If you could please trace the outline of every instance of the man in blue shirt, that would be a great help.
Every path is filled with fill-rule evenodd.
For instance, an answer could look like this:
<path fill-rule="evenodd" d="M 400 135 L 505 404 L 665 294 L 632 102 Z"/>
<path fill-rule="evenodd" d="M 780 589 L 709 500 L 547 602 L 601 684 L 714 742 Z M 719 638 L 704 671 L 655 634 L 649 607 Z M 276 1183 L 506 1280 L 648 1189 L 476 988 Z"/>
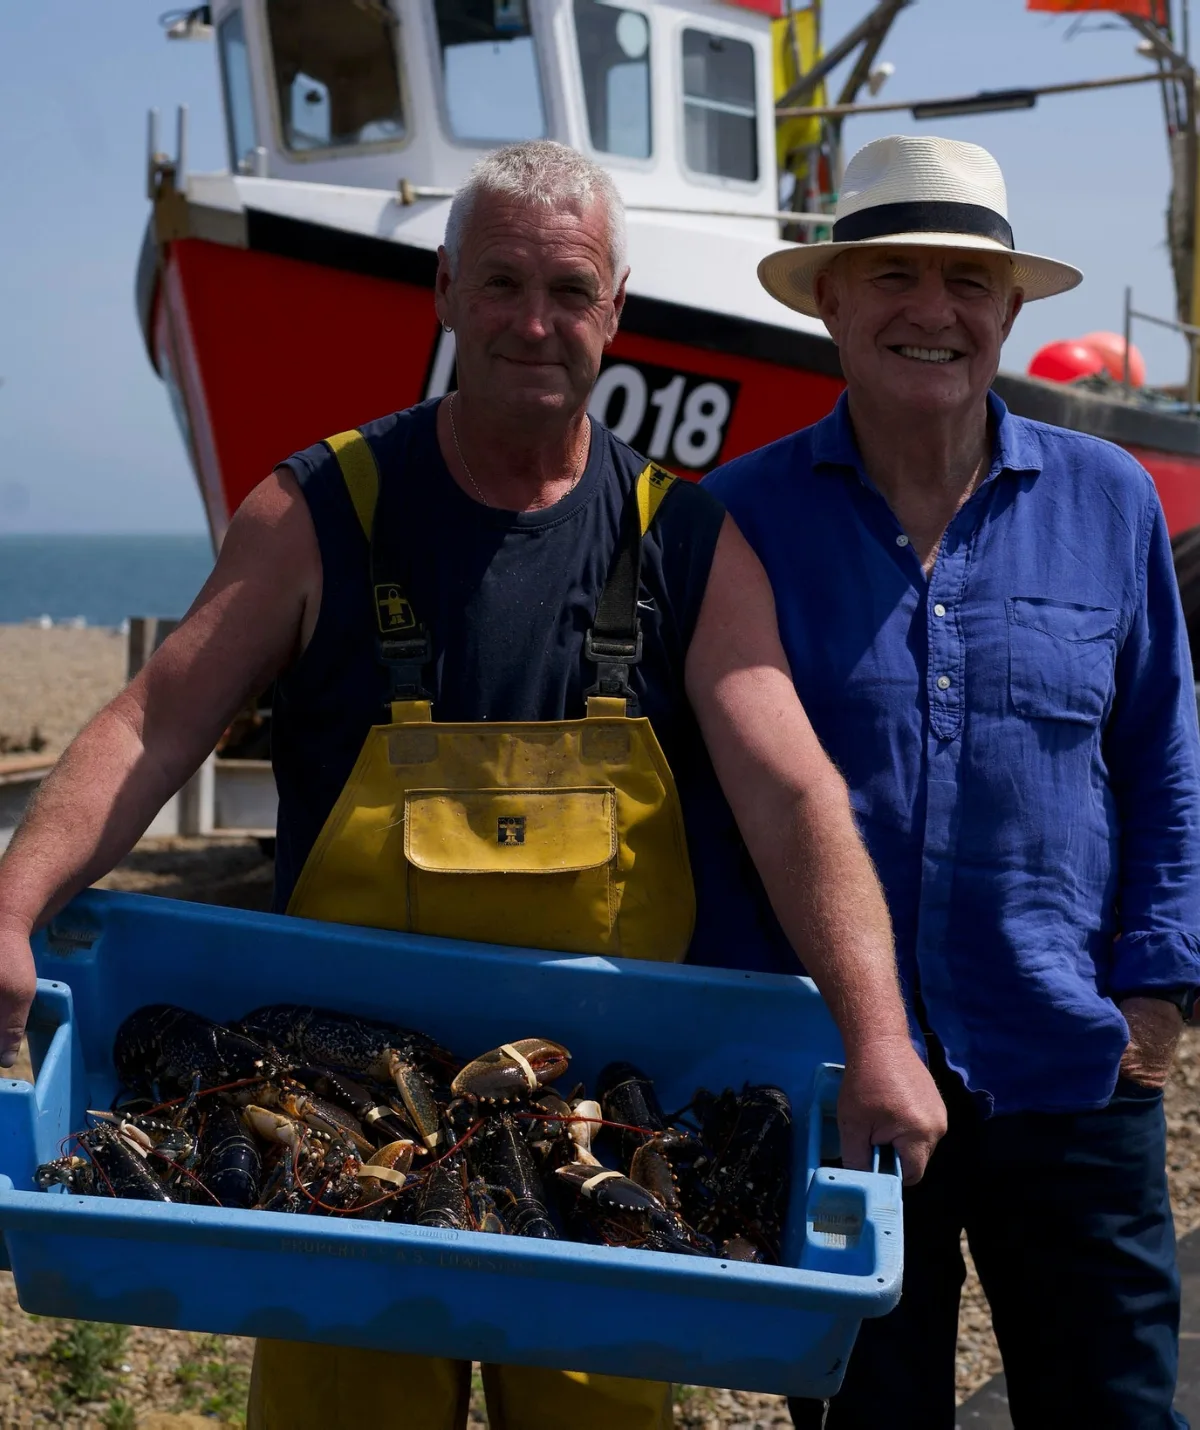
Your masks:
<path fill-rule="evenodd" d="M 976 146 L 935 139 L 890 138 L 869 145 L 850 162 L 830 244 L 792 247 L 763 261 L 759 277 L 777 299 L 824 320 L 839 348 L 848 390 L 825 420 L 719 469 L 709 480 L 769 571 L 795 684 L 819 736 L 847 779 L 857 817 L 889 898 L 914 1039 L 924 1045 L 950 1112 L 950 1128 L 920 1185 L 906 1190 L 906 1289 L 895 1313 L 864 1324 L 841 1393 L 829 1403 L 793 1402 L 797 1426 L 951 1429 L 964 1228 L 992 1309 L 1015 1427 L 1170 1427 L 1186 1423 L 1172 1410 L 1180 1294 L 1166 1181 L 1162 1089 L 1200 971 L 1200 754 L 1191 666 L 1162 511 L 1149 475 L 1128 454 L 1104 441 L 1014 417 L 990 390 L 1002 344 L 1024 302 L 1075 286 L 1075 269 L 1014 250 L 996 161 Z"/>

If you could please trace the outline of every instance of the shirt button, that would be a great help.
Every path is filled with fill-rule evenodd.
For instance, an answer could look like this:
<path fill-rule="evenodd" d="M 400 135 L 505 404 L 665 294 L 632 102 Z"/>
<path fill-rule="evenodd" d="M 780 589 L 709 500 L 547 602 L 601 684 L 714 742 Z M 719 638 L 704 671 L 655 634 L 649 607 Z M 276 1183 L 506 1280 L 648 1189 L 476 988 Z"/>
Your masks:
<path fill-rule="evenodd" d="M 938 677 L 936 684 L 940 690 L 947 690 L 951 685 L 951 681 L 949 677 L 944 675 Z"/>
<path fill-rule="evenodd" d="M 909 538 L 904 534 L 900 534 L 895 539 L 896 545 L 901 548 L 906 547 L 909 543 Z"/>
<path fill-rule="evenodd" d="M 946 607 L 940 603 L 934 605 L 933 610 L 936 617 L 944 617 L 946 613 Z"/>

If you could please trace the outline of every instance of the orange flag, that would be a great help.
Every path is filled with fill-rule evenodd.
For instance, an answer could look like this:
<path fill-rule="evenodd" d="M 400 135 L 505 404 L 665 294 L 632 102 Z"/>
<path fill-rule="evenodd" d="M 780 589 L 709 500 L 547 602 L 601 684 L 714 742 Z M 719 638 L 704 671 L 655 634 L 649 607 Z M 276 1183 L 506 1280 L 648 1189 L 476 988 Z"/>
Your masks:
<path fill-rule="evenodd" d="M 1167 0 L 1027 0 L 1027 9 L 1031 11 L 1045 11 L 1063 13 L 1097 11 L 1120 12 L 1165 24 Z"/>

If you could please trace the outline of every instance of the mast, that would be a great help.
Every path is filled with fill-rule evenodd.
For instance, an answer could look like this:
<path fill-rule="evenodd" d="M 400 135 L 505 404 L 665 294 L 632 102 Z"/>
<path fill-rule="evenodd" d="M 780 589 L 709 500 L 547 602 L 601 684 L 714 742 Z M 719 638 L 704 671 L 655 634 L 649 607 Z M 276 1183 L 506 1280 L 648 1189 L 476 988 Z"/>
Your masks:
<path fill-rule="evenodd" d="M 1151 0 L 1152 18 L 1126 14 L 1126 22 L 1144 39 L 1139 49 L 1153 58 L 1162 74 L 1162 99 L 1172 179 L 1167 214 L 1167 236 L 1176 291 L 1177 319 L 1194 330 L 1200 327 L 1200 210 L 1197 197 L 1200 192 L 1200 145 L 1197 134 L 1197 74 L 1190 60 L 1188 0 L 1180 0 L 1182 46 L 1177 45 L 1170 0 Z M 1193 411 L 1200 396 L 1200 353 L 1196 341 L 1189 339 L 1188 400 Z"/>
<path fill-rule="evenodd" d="M 840 189 L 843 168 L 842 143 L 843 115 L 831 113 L 798 118 L 787 111 L 814 105 L 824 106 L 826 80 L 839 65 L 859 51 L 836 101 L 837 106 L 853 105 L 865 85 L 875 94 L 889 70 L 875 70 L 877 55 L 900 12 L 916 0 L 878 0 L 873 10 L 827 51 L 822 52 L 821 35 L 822 0 L 794 6 L 773 23 L 778 164 L 781 174 L 792 174 L 795 184 L 788 205 L 796 213 L 832 212 Z M 784 236 L 799 241 L 824 238 L 824 231 L 809 225 L 805 227 L 785 225 Z"/>
<path fill-rule="evenodd" d="M 1196 242 L 1197 219 L 1198 149 L 1196 127 L 1196 76 L 1186 49 L 1177 47 L 1169 0 L 1158 0 L 1150 5 L 1152 19 L 1127 13 L 1124 20 L 1143 38 L 1139 49 L 1154 61 L 1163 78 L 1161 83 L 1164 121 L 1167 134 L 1172 180 L 1167 216 L 1168 239 L 1176 290 L 1178 320 L 1195 325 L 1200 317 L 1200 244 Z M 1186 0 L 1182 4 L 1186 22 Z"/>

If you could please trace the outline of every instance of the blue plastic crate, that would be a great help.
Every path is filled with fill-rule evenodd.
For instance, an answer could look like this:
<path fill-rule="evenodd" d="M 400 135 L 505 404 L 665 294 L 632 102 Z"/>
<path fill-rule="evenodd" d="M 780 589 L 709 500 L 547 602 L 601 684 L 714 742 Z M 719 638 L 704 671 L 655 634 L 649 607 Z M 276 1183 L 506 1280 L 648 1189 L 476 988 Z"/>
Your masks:
<path fill-rule="evenodd" d="M 39 993 L 29 1031 L 37 1082 L 0 1081 L 0 1226 L 23 1308 L 39 1314 L 379 1348 L 812 1396 L 836 1392 L 861 1319 L 887 1312 L 899 1297 L 902 1259 L 900 1185 L 896 1176 L 819 1167 L 822 1143 L 837 1149 L 833 1120 L 841 1043 L 823 1002 L 806 979 L 529 952 L 371 931 L 143 897 L 89 892 L 75 901 L 37 941 Z M 155 1204 L 36 1192 L 32 1174 L 92 1107 L 108 1107 L 114 1088 L 110 1046 L 119 1021 L 144 1002 L 169 1001 L 227 1020 L 264 1002 L 317 1003 L 419 1027 L 466 1056 L 518 1037 L 546 1035 L 573 1052 L 568 1084 L 621 1057 L 653 1075 L 665 1107 L 684 1104 L 695 1090 L 770 1081 L 786 1089 L 797 1112 L 796 1162 L 782 1266 L 766 1267 L 648 1252 L 296 1215 Z"/>

